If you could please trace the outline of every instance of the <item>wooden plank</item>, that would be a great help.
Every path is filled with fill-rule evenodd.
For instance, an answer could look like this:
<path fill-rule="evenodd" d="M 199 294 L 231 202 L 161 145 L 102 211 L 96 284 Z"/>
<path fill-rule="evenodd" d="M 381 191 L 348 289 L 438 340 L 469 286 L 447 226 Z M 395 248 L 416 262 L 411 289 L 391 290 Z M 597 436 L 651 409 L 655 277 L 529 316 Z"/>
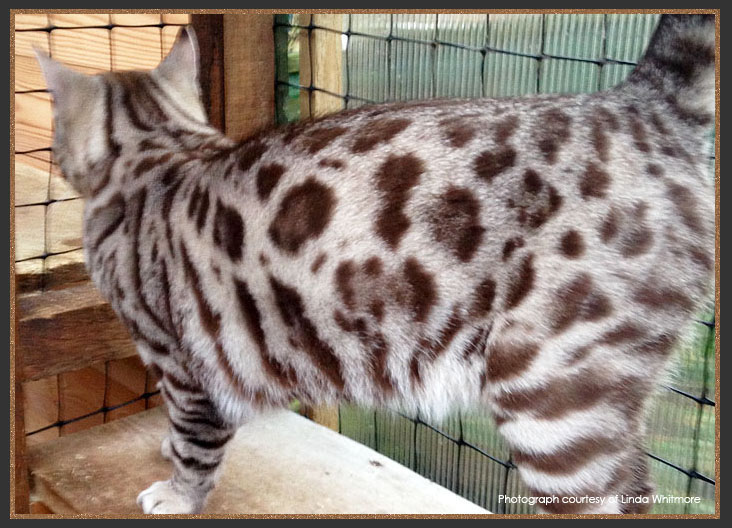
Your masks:
<path fill-rule="evenodd" d="M 30 498 L 29 473 L 25 437 L 25 416 L 23 404 L 23 392 L 22 385 L 16 377 L 15 386 L 13 407 L 14 419 L 14 431 L 13 462 L 15 471 L 13 477 L 14 488 L 13 493 L 13 507 L 11 513 L 18 514 L 28 513 L 30 506 Z M 16 354 L 15 367 L 17 369 L 21 366 Z"/>
<path fill-rule="evenodd" d="M 45 83 L 40 68 L 33 51 L 34 47 L 49 53 L 49 37 L 47 32 L 42 31 L 15 32 L 15 91 L 45 89 Z"/>
<path fill-rule="evenodd" d="M 227 135 L 235 139 L 241 139 L 252 135 L 259 130 L 270 127 L 274 122 L 275 113 L 274 96 L 275 76 L 273 15 L 224 15 L 225 129 Z"/>
<path fill-rule="evenodd" d="M 162 22 L 165 24 L 175 24 L 186 25 L 190 23 L 191 14 L 186 13 L 166 13 L 162 15 Z"/>
<path fill-rule="evenodd" d="M 15 30 L 22 29 L 26 30 L 29 29 L 41 29 L 48 26 L 48 18 L 46 14 L 15 14 Z"/>
<path fill-rule="evenodd" d="M 50 152 L 39 152 L 45 156 L 41 156 L 32 157 L 27 155 L 15 155 L 15 206 L 43 203 L 48 199 L 49 190 L 50 168 Z"/>
<path fill-rule="evenodd" d="M 127 25 L 135 26 L 161 24 L 161 15 L 154 13 L 132 13 L 130 14 L 111 14 L 111 20 L 112 24 Z"/>
<path fill-rule="evenodd" d="M 24 363 L 20 374 L 23 381 L 38 379 L 63 372 L 75 370 L 96 362 L 127 357 L 136 354 L 136 349 L 127 331 L 114 312 L 90 282 L 82 285 L 45 293 L 19 296 L 16 304 L 19 317 L 16 353 L 22 355 Z"/>
<path fill-rule="evenodd" d="M 41 289 L 43 285 L 43 279 L 44 259 L 38 258 L 15 263 L 15 269 L 16 291 L 20 294 L 32 292 Z"/>
<path fill-rule="evenodd" d="M 24 260 L 42 256 L 45 251 L 45 206 L 40 205 L 38 206 L 16 207 L 14 212 L 15 214 L 15 256 L 16 260 Z"/>
<path fill-rule="evenodd" d="M 60 427 L 59 434 L 64 436 L 104 423 L 104 413 L 91 414 L 101 409 L 104 404 L 106 382 L 104 368 L 100 369 L 88 365 L 87 367 L 62 373 L 58 375 L 59 385 L 59 419 L 63 421 L 79 418 L 86 415 L 93 414 L 83 419 L 64 424 Z"/>
<path fill-rule="evenodd" d="M 196 34 L 199 46 L 199 56 L 200 72 L 199 79 L 204 107 L 207 110 L 210 124 L 220 130 L 225 130 L 225 112 L 224 103 L 225 99 L 223 74 L 224 68 L 223 35 L 224 28 L 223 15 L 200 15 L 194 14 L 191 18 L 191 24 Z"/>
<path fill-rule="evenodd" d="M 81 13 L 65 14 L 57 13 L 48 15 L 51 24 L 55 26 L 65 28 L 91 26 L 105 26 L 110 24 L 110 15 L 102 13 Z"/>
<path fill-rule="evenodd" d="M 73 286 L 91 280 L 85 266 L 83 250 L 80 249 L 75 251 L 55 255 L 51 255 L 44 259 L 43 278 L 43 285 L 46 290 L 51 290 Z"/>
<path fill-rule="evenodd" d="M 309 31 L 302 29 L 300 37 L 300 84 L 308 86 L 312 83 L 313 87 L 330 93 L 315 90 L 311 91 L 301 90 L 301 118 L 318 117 L 341 110 L 344 106 L 343 99 L 332 94 L 342 94 L 342 37 L 340 33 L 316 28 Z M 343 15 L 337 14 L 317 14 L 312 16 L 312 25 L 341 31 L 343 22 Z M 302 19 L 297 22 L 303 25 L 309 25 L 310 19 Z"/>
<path fill-rule="evenodd" d="M 116 27 L 111 30 L 111 49 L 112 69 L 116 71 L 125 70 L 152 70 L 161 62 L 161 29 L 156 27 Z"/>
<path fill-rule="evenodd" d="M 110 31 L 102 28 L 90 28 L 86 29 L 59 29 L 51 32 L 51 51 L 53 57 L 76 70 L 89 74 L 97 73 L 111 70 L 110 37 Z"/>
<path fill-rule="evenodd" d="M 83 213 L 84 201 L 81 199 L 73 199 L 64 201 L 54 202 L 48 205 L 46 228 L 46 248 L 48 253 L 56 253 L 78 249 L 82 247 L 83 223 Z"/>
<path fill-rule="evenodd" d="M 228 446 L 217 484 L 212 492 L 203 513 L 212 514 L 488 514 L 489 512 L 369 448 L 288 411 L 276 411 L 259 416 L 241 428 Z M 137 494 L 155 481 L 170 478 L 171 464 L 160 455 L 160 444 L 169 429 L 163 409 L 157 408 L 106 424 L 29 450 L 34 495 L 58 513 L 134 515 L 141 513 L 135 502 Z"/>
<path fill-rule="evenodd" d="M 15 103 L 15 147 L 17 153 L 36 149 L 51 148 L 52 136 L 51 130 L 52 116 L 51 97 L 49 93 L 20 93 L 14 95 Z"/>

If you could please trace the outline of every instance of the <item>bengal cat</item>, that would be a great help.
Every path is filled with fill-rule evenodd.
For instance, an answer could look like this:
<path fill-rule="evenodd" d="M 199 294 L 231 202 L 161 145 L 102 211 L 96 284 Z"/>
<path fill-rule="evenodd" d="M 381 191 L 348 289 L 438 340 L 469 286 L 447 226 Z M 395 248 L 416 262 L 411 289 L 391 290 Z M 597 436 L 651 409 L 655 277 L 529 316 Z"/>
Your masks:
<path fill-rule="evenodd" d="M 714 186 L 708 175 L 707 138 L 714 121 L 715 22 L 713 16 L 663 16 L 643 59 L 624 84 L 597 94 L 466 100 L 436 100 L 368 106 L 266 132 L 237 143 L 209 125 L 201 102 L 196 38 L 191 29 L 183 29 L 168 57 L 152 72 L 113 72 L 88 77 L 38 54 L 55 107 L 54 155 L 67 179 L 85 197 L 84 232 L 85 259 L 92 278 L 131 333 L 145 362 L 161 375 L 160 387 L 170 416 L 170 433 L 161 450 L 174 466 L 171 479 L 154 483 L 138 496 L 145 513 L 200 513 L 231 436 L 256 413 L 299 399 L 308 404 L 347 402 L 398 409 L 436 418 L 459 409 L 490 408 L 523 479 L 536 496 L 563 499 L 544 506 L 548 512 L 603 513 L 639 512 L 651 489 L 642 445 L 644 413 L 651 392 L 667 370 L 670 352 L 712 290 L 714 262 Z M 599 502 L 568 503 L 571 497 L 596 497 Z"/>

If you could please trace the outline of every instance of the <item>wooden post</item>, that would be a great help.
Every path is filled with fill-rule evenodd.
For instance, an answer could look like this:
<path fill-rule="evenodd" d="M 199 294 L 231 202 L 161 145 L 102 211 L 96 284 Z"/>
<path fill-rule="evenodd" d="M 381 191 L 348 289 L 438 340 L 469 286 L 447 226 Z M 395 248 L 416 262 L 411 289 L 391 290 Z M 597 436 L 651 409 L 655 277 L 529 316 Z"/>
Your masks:
<path fill-rule="evenodd" d="M 341 34 L 343 19 L 342 14 L 315 14 L 311 15 L 298 15 L 297 24 L 304 26 L 313 26 L 311 30 L 305 29 L 301 30 L 300 39 L 300 85 L 311 86 L 328 92 L 302 89 L 300 93 L 300 103 L 301 119 L 316 118 L 344 109 L 343 99 L 332 94 L 342 94 L 342 38 Z M 310 419 L 335 431 L 339 431 L 339 412 L 337 406 L 322 406 L 307 409 L 306 414 Z"/>
<path fill-rule="evenodd" d="M 230 138 L 243 139 L 274 123 L 274 96 L 275 76 L 273 15 L 227 15 L 193 15 L 192 24 L 198 37 L 201 56 L 201 84 L 204 102 L 207 107 L 212 124 L 223 130 Z"/>
<path fill-rule="evenodd" d="M 298 25 L 314 27 L 310 30 L 306 29 L 301 30 L 300 39 L 300 85 L 311 86 L 325 91 L 302 89 L 300 95 L 301 119 L 315 118 L 341 110 L 344 106 L 342 98 L 330 94 L 342 94 L 342 36 L 340 32 L 342 28 L 343 14 L 316 14 L 312 15 L 298 15 Z"/>

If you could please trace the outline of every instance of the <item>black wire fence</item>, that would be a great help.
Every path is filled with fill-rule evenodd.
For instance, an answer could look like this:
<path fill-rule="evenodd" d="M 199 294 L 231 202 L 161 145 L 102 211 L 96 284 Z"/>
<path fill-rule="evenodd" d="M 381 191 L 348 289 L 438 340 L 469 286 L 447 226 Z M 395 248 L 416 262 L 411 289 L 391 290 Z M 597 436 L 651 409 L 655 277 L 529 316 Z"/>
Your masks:
<path fill-rule="evenodd" d="M 471 97 L 592 92 L 616 85 L 630 73 L 646 46 L 660 15 L 589 14 L 577 15 L 549 14 L 352 14 L 348 15 L 279 15 L 275 16 L 277 120 L 280 124 L 316 115 L 319 99 L 324 112 L 387 101 L 444 97 Z M 340 432 L 392 458 L 495 513 L 525 513 L 535 511 L 527 502 L 506 502 L 505 497 L 530 496 L 519 479 L 509 451 L 487 414 L 460 414 L 438 424 L 392 412 L 342 406 L 338 409 Z M 710 304 L 695 326 L 687 344 L 680 348 L 675 383 L 662 387 L 649 422 L 648 458 L 658 493 L 653 513 L 715 513 L 715 479 L 715 340 L 714 307 Z M 710 144 L 710 178 L 714 176 L 713 144 Z"/>

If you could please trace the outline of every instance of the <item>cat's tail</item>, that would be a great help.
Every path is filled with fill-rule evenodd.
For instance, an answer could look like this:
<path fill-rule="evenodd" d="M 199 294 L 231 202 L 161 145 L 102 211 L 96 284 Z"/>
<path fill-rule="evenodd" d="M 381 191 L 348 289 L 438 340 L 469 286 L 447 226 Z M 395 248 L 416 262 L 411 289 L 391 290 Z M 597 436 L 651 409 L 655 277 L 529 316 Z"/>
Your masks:
<path fill-rule="evenodd" d="M 649 44 L 645 55 L 628 79 L 627 85 L 648 88 L 662 97 L 669 106 L 671 111 L 684 121 L 699 125 L 708 125 L 714 120 L 715 104 L 715 15 L 663 15 Z"/>

